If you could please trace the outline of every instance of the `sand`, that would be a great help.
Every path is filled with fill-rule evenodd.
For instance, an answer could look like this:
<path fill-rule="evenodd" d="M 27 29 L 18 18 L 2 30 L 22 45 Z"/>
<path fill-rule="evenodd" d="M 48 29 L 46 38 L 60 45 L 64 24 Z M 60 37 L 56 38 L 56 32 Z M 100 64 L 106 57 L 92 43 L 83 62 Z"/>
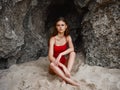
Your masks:
<path fill-rule="evenodd" d="M 74 65 L 74 67 L 72 71 L 72 78 L 80 83 L 80 87 L 73 86 L 69 84 L 63 83 L 59 77 L 58 76 L 49 74 L 48 70 L 49 62 L 47 57 L 41 57 L 37 60 L 36 61 L 32 61 L 22 64 L 16 65 L 12 65 L 9 69 L 5 70 L 0 70 L 0 90 L 120 90 L 120 70 L 118 69 L 109 69 L 97 66 L 91 66 L 84 64 L 82 60 L 83 58 L 80 57 L 80 55 L 77 55 L 76 61 Z"/>

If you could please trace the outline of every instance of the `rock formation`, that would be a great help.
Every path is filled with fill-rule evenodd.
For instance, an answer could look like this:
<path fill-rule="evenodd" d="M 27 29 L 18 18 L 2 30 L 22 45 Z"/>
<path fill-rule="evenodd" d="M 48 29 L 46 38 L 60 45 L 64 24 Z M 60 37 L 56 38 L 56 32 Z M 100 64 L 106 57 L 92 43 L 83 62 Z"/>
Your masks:
<path fill-rule="evenodd" d="M 48 71 L 49 61 L 47 57 L 40 57 L 38 60 L 34 61 L 27 62 L 23 64 L 12 65 L 9 69 L 4 70 L 0 70 L 0 90 L 120 90 L 120 70 L 118 69 L 110 69 L 97 66 L 90 66 L 86 64 L 83 64 L 80 57 L 82 57 L 80 53 L 77 55 L 76 62 L 72 71 L 72 78 L 78 82 L 80 83 L 80 87 L 76 87 L 69 84 L 64 83 L 63 84 L 61 79 L 55 75 L 52 75 L 48 73 Z"/>
<path fill-rule="evenodd" d="M 15 64 L 26 62 L 33 60 L 37 60 L 39 57 L 43 56 L 47 56 L 48 44 L 48 39 L 51 32 L 51 28 L 53 24 L 55 19 L 60 16 L 64 16 L 67 19 L 70 26 L 71 34 L 74 44 L 76 53 L 77 52 L 82 52 L 84 53 L 86 57 L 85 62 L 90 65 L 96 65 L 105 67 L 116 68 L 120 68 L 120 56 L 119 58 L 120 50 L 120 18 L 120 4 L 119 0 L 0 0 L 0 68 L 2 69 L 7 68 L 12 65 Z"/>

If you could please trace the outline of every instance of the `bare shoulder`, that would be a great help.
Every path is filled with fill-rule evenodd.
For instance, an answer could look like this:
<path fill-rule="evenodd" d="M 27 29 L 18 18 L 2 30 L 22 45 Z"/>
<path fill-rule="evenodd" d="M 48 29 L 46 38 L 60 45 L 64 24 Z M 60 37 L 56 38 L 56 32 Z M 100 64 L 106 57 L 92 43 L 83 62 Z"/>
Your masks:
<path fill-rule="evenodd" d="M 55 37 L 54 36 L 50 38 L 50 43 L 54 43 L 55 41 Z"/>
<path fill-rule="evenodd" d="M 54 36 L 49 39 L 53 41 L 54 41 L 55 36 L 54 38 Z"/>
<path fill-rule="evenodd" d="M 71 36 L 69 35 L 66 37 L 67 41 L 71 41 Z"/>

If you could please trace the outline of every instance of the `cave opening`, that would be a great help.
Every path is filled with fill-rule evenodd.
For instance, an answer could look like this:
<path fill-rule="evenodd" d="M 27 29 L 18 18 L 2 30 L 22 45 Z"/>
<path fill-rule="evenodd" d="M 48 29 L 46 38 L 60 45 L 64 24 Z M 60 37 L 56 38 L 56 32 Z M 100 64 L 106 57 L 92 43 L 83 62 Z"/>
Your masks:
<path fill-rule="evenodd" d="M 7 69 L 8 67 L 8 59 L 6 58 L 0 57 L 0 69 Z"/>
<path fill-rule="evenodd" d="M 67 20 L 70 27 L 70 34 L 73 40 L 73 43 L 75 47 L 75 51 L 78 52 L 83 52 L 84 54 L 84 46 L 83 48 L 84 44 L 82 39 L 81 28 L 81 24 L 84 14 L 88 11 L 84 9 L 87 9 L 85 8 L 82 9 L 81 7 L 81 12 L 78 12 L 76 5 L 74 4 L 74 0 L 63 0 L 59 1 L 55 0 L 57 1 L 51 2 L 52 3 L 48 6 L 47 11 L 47 18 L 45 22 L 45 31 L 46 31 L 48 35 L 47 34 L 48 38 L 49 38 L 51 30 L 50 28 L 52 27 L 55 20 L 59 17 L 65 17 L 66 21 Z"/>

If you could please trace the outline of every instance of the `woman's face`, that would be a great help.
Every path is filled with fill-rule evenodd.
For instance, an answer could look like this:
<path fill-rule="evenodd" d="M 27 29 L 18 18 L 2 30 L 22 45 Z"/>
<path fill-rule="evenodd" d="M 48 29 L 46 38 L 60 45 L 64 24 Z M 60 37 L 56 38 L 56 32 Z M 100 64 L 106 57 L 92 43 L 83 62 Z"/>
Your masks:
<path fill-rule="evenodd" d="M 67 26 L 65 22 L 61 20 L 62 21 L 58 21 L 56 24 L 56 28 L 59 34 L 60 33 L 64 33 L 67 28 Z"/>

